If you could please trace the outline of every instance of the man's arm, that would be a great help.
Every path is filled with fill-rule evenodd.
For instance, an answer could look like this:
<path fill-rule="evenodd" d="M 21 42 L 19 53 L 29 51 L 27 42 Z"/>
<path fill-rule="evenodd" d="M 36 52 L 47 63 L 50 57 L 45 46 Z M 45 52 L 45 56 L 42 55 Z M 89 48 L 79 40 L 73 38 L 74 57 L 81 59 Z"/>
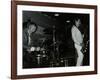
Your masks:
<path fill-rule="evenodd" d="M 28 37 L 26 31 L 24 31 L 23 34 L 23 48 L 26 49 L 28 48 Z"/>

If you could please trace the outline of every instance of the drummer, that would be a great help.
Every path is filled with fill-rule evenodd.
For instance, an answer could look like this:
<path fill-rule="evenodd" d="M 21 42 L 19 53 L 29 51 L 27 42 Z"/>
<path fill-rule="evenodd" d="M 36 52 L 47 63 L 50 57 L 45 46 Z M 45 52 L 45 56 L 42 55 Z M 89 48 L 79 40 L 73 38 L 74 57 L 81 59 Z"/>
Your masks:
<path fill-rule="evenodd" d="M 33 35 L 36 31 L 38 27 L 36 24 L 30 21 L 27 21 L 29 22 L 25 22 L 28 24 L 24 24 L 23 27 L 23 68 L 32 67 L 32 63 L 31 65 L 32 61 L 32 55 L 29 55 L 29 53 L 31 53 L 32 48 L 33 50 L 32 45 L 32 40 L 33 42 L 32 37 L 32 33 Z"/>
<path fill-rule="evenodd" d="M 23 46 L 24 50 L 29 51 L 30 51 L 31 47 L 30 47 L 32 42 L 32 38 L 31 37 L 32 33 L 35 33 L 37 29 L 37 25 L 36 24 L 32 22 L 28 22 L 27 25 L 27 26 L 23 31 Z"/>

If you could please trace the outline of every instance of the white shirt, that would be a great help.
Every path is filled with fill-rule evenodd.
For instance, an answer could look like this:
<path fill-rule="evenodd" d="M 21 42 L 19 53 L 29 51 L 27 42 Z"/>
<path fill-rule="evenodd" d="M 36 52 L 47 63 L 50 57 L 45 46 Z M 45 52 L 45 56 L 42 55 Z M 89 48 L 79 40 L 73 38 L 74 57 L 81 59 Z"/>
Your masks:
<path fill-rule="evenodd" d="M 71 30 L 72 34 L 72 38 L 75 44 L 79 45 L 83 43 L 83 37 L 81 33 L 78 28 L 74 25 Z"/>

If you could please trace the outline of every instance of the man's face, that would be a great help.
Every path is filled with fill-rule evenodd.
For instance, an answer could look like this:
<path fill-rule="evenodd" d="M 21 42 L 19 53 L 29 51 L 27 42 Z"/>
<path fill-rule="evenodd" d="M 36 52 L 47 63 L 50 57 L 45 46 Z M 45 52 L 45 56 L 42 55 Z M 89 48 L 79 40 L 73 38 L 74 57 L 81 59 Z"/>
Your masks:
<path fill-rule="evenodd" d="M 29 32 L 31 33 L 35 31 L 36 30 L 36 26 L 32 24 L 30 25 L 29 26 Z"/>
<path fill-rule="evenodd" d="M 81 24 L 81 23 L 80 19 L 79 19 L 75 21 L 75 24 L 78 28 Z"/>

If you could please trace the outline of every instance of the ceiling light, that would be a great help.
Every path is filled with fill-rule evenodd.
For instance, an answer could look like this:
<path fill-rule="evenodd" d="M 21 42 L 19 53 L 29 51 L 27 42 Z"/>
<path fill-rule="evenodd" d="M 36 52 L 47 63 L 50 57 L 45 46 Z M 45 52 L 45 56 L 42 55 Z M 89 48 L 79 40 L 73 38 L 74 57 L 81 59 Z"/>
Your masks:
<path fill-rule="evenodd" d="M 59 14 L 57 13 L 55 14 L 53 15 L 55 16 L 59 16 Z"/>
<path fill-rule="evenodd" d="M 70 20 L 65 21 L 68 23 L 70 23 Z"/>

